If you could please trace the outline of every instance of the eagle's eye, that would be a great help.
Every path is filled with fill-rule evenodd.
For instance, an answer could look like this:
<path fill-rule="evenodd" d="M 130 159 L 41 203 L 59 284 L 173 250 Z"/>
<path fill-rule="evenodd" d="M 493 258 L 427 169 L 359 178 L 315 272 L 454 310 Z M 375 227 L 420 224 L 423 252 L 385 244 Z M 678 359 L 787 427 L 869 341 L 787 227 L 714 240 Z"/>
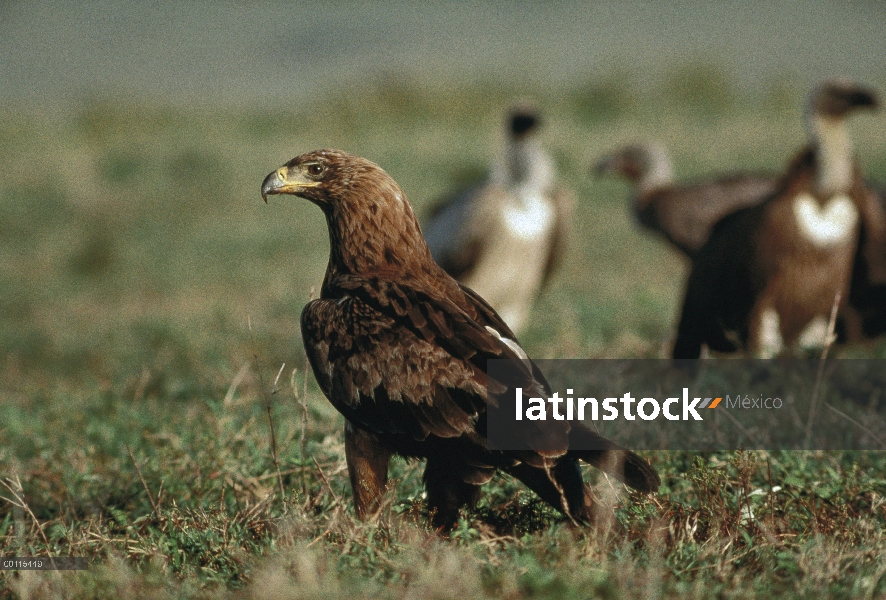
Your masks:
<path fill-rule="evenodd" d="M 318 177 L 322 175 L 325 170 L 325 166 L 320 163 L 309 163 L 306 167 L 307 172 L 310 176 L 314 177 Z"/>

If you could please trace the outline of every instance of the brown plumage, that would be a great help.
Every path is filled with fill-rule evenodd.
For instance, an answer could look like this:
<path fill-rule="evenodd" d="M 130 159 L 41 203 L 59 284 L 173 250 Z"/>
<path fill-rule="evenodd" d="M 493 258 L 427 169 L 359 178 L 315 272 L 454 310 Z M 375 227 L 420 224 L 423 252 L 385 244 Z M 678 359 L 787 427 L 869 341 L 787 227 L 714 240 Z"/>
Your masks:
<path fill-rule="evenodd" d="M 527 323 L 532 304 L 549 280 L 563 255 L 573 203 L 573 195 L 555 183 L 554 163 L 538 140 L 539 114 L 535 108 L 521 103 L 512 109 L 506 121 L 507 146 L 487 180 L 438 202 L 432 210 L 424 230 L 425 238 L 436 262 L 450 275 L 476 291 L 494 307 L 513 330 L 520 332 Z"/>
<path fill-rule="evenodd" d="M 763 174 L 745 173 L 722 176 L 703 182 L 678 185 L 673 178 L 671 163 L 663 147 L 656 143 L 626 145 L 603 158 L 594 166 L 597 174 L 620 174 L 635 185 L 632 203 L 634 214 L 641 225 L 661 235 L 692 260 L 718 221 L 737 210 L 761 203 L 775 192 L 780 178 Z M 873 281 L 868 257 L 878 251 L 866 244 L 865 231 L 873 225 L 865 220 L 853 268 L 848 303 L 836 327 L 841 340 L 852 341 L 877 337 L 886 334 L 886 283 Z M 880 203 L 886 214 L 886 190 L 877 190 Z M 865 218 L 877 218 L 874 213 Z"/>
<path fill-rule="evenodd" d="M 859 339 L 870 339 L 886 335 L 886 269 L 882 268 L 886 260 L 886 243 L 879 243 L 878 240 L 886 239 L 886 222 L 877 224 L 876 219 L 886 216 L 886 188 L 880 187 L 875 189 L 876 196 L 879 201 L 880 211 L 870 211 L 863 223 L 850 286 L 849 300 L 845 316 L 846 325 L 844 335 L 852 341 Z"/>
<path fill-rule="evenodd" d="M 521 480 L 548 502 L 581 523 L 591 520 L 589 488 L 582 482 L 578 458 L 598 466 L 640 491 L 656 490 L 659 478 L 648 462 L 583 428 L 564 421 L 535 421 L 525 432 L 526 448 L 512 453 L 489 451 L 486 444 L 486 423 L 491 400 L 486 387 L 507 395 L 507 386 L 487 379 L 485 368 L 487 359 L 511 359 L 516 379 L 531 395 L 547 395 L 549 387 L 543 375 L 526 356 L 510 329 L 480 296 L 452 279 L 433 260 L 405 194 L 388 174 L 372 162 L 337 150 L 323 150 L 301 155 L 266 177 L 261 194 L 292 194 L 306 198 L 324 210 L 330 235 L 330 257 L 320 297 L 307 305 L 302 314 L 302 336 L 313 371 L 327 399 L 346 417 L 345 446 L 357 516 L 369 517 L 378 511 L 387 480 L 388 462 L 393 454 L 427 459 L 424 478 L 433 525 L 448 529 L 456 520 L 461 507 L 475 503 L 481 486 L 500 468 Z M 570 451 L 570 440 L 590 440 L 603 451 Z"/>
<path fill-rule="evenodd" d="M 735 212 L 719 222 L 694 260 L 688 281 L 673 356 L 677 358 L 698 358 L 703 344 L 716 351 L 729 352 L 744 348 L 759 356 L 775 356 L 787 346 L 823 346 L 827 322 L 836 294 L 841 294 L 841 307 L 846 304 L 861 225 L 865 226 L 866 245 L 873 249 L 882 246 L 883 237 L 881 208 L 865 184 L 853 158 L 845 124 L 845 115 L 858 108 L 876 106 L 876 97 L 868 90 L 840 81 L 828 81 L 816 89 L 811 97 L 808 116 L 813 145 L 798 154 L 779 183 L 776 191 L 761 204 Z M 881 264 L 875 259 L 868 266 L 875 279 L 880 276 Z"/>
<path fill-rule="evenodd" d="M 692 259 L 707 240 L 711 230 L 720 219 L 739 209 L 760 203 L 776 189 L 777 177 L 758 174 L 737 174 L 718 177 L 708 181 L 689 184 L 678 184 L 674 179 L 671 163 L 663 147 L 656 143 L 627 145 L 600 159 L 594 168 L 597 174 L 620 174 L 635 185 L 632 203 L 634 214 L 641 225 L 661 235 L 680 251 Z"/>

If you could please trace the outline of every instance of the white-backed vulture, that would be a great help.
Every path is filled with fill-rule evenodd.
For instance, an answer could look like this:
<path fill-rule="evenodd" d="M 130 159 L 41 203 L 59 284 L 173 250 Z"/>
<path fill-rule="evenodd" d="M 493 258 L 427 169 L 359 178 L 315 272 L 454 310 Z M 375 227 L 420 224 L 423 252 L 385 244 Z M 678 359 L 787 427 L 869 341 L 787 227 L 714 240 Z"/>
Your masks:
<path fill-rule="evenodd" d="M 540 118 L 535 108 L 522 104 L 512 110 L 506 119 L 507 137 L 506 146 L 486 181 L 455 194 L 438 203 L 432 211 L 423 229 L 433 257 L 446 272 L 475 291 L 495 308 L 512 330 L 519 332 L 525 327 L 534 301 L 547 283 L 563 254 L 573 201 L 572 195 L 556 184 L 553 160 L 541 145 L 538 134 Z"/>
<path fill-rule="evenodd" d="M 775 356 L 788 347 L 816 347 L 825 344 L 828 318 L 835 300 L 839 296 L 841 310 L 847 303 L 859 237 L 864 223 L 865 246 L 869 248 L 868 276 L 878 282 L 885 266 L 877 257 L 884 240 L 882 208 L 873 192 L 869 190 L 855 162 L 845 121 L 848 114 L 858 109 L 876 107 L 877 99 L 870 90 L 839 80 L 831 80 L 815 88 L 810 98 L 807 114 L 811 144 L 797 155 L 778 184 L 776 191 L 761 204 L 734 212 L 719 222 L 695 258 L 687 284 L 673 355 L 677 358 L 697 358 L 704 344 L 714 351 L 729 352 L 744 349 L 759 357 Z"/>
<path fill-rule="evenodd" d="M 705 243 L 714 225 L 722 218 L 738 209 L 758 204 L 775 190 L 776 176 L 744 173 L 716 177 L 708 180 L 686 184 L 675 181 L 671 162 L 663 146 L 656 142 L 628 144 L 599 160 L 595 166 L 597 174 L 618 174 L 629 180 L 635 187 L 631 203 L 634 214 L 640 224 L 660 235 L 691 259 Z"/>

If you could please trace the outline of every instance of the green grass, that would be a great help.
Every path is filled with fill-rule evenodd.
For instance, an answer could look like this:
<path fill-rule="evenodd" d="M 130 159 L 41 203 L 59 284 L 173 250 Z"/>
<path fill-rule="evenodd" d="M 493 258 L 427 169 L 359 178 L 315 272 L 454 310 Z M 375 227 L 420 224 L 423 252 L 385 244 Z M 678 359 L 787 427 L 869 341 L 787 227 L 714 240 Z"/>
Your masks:
<path fill-rule="evenodd" d="M 333 145 L 369 157 L 384 166 L 406 190 L 420 214 L 451 182 L 484 169 L 494 151 L 504 106 L 527 90 L 477 86 L 443 93 L 387 81 L 277 111 L 169 108 L 122 99 L 91 100 L 59 114 L 10 105 L 0 127 L 5 172 L 0 180 L 0 478 L 0 555 L 84 555 L 91 559 L 89 572 L 0 574 L 1 597 L 412 598 L 755 597 L 780 593 L 803 597 L 879 597 L 886 594 L 886 456 L 879 453 L 648 453 L 665 482 L 656 497 L 629 496 L 588 471 L 601 500 L 597 529 L 577 532 L 524 488 L 504 476 L 487 485 L 483 501 L 446 540 L 428 529 L 422 511 L 421 464 L 394 461 L 394 488 L 379 525 L 360 524 L 353 518 L 340 433 L 342 421 L 306 375 L 297 315 L 322 278 L 328 248 L 321 212 L 297 198 L 261 203 L 258 188 L 265 174 L 300 152 Z M 686 263 L 630 221 L 623 182 L 591 179 L 587 170 L 598 156 L 628 139 L 656 137 L 671 147 L 679 175 L 689 178 L 740 169 L 780 170 L 803 140 L 800 100 L 806 93 L 781 83 L 752 97 L 702 63 L 675 72 L 655 89 L 645 90 L 619 73 L 558 93 L 534 91 L 546 115 L 546 142 L 579 202 L 568 261 L 538 304 L 524 343 L 535 357 L 663 357 L 673 334 Z M 883 118 L 861 117 L 852 129 L 862 162 L 872 180 L 886 181 Z M 275 427 L 280 475 L 271 454 L 267 404 Z M 860 351 L 865 356 L 886 356 L 882 342 Z M 695 103 L 686 103 L 687 87 L 701 91 Z"/>

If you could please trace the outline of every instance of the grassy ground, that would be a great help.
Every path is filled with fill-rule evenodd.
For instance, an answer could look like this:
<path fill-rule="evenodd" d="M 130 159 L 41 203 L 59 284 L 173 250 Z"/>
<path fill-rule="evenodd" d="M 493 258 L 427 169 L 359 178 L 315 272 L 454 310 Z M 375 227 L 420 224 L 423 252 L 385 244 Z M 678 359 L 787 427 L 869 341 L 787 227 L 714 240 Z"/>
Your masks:
<path fill-rule="evenodd" d="M 785 593 L 801 597 L 880 597 L 886 595 L 886 456 L 878 453 L 647 453 L 665 481 L 656 497 L 632 497 L 589 471 L 601 499 L 597 530 L 576 532 L 513 480 L 500 476 L 487 486 L 483 501 L 447 540 L 428 530 L 421 512 L 420 464 L 394 461 L 394 488 L 379 527 L 354 521 L 344 462 L 340 419 L 306 375 L 297 316 L 322 277 L 328 247 L 321 212 L 296 198 L 261 202 L 258 189 L 264 175 L 301 151 L 334 145 L 368 157 L 383 165 L 405 188 L 419 212 L 456 180 L 484 170 L 496 144 L 498 123 L 514 91 L 501 87 L 433 91 L 382 82 L 275 113 L 227 109 L 191 111 L 124 100 L 93 100 L 59 114 L 11 105 L 0 125 L 4 170 L 0 183 L 0 522 L 0 555 L 88 555 L 89 572 L 0 574 L 1 597 L 202 597 L 559 598 L 655 596 L 748 597 Z M 534 357 L 662 357 L 671 340 L 685 266 L 680 258 L 630 223 L 622 182 L 592 180 L 587 170 L 596 157 L 627 139 L 656 137 L 672 148 L 678 173 L 687 178 L 737 168 L 779 170 L 803 140 L 800 102 L 806 91 L 775 85 L 752 96 L 739 94 L 723 77 L 696 67 L 643 95 L 618 73 L 558 95 L 539 90 L 535 96 L 547 114 L 546 142 L 580 201 L 569 260 L 538 306 L 524 343 Z M 862 162 L 871 179 L 886 181 L 886 125 L 881 117 L 860 117 L 852 129 Z M 885 357 L 882 342 L 855 353 Z M 273 422 L 279 468 L 272 457 L 269 423 Z"/>

